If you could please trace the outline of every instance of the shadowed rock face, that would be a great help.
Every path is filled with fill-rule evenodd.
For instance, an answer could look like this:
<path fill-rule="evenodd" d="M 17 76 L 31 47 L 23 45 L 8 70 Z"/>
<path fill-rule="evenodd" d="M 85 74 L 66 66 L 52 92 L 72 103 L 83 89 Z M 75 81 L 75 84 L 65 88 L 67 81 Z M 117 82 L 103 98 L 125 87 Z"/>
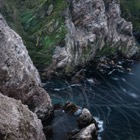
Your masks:
<path fill-rule="evenodd" d="M 28 108 L 28 107 L 22 104 L 21 102 L 3 95 L 0 92 L 0 140 L 46 140 L 42 129 L 43 129 L 41 122 L 37 117 L 36 114 L 32 113 Z"/>
<path fill-rule="evenodd" d="M 78 132 L 75 131 L 74 133 L 74 131 L 70 134 L 69 135 L 68 140 L 97 140 L 97 133 L 96 128 L 94 123 L 91 124 L 86 127 L 82 129 Z M 75 133 L 77 134 L 74 134 Z"/>
<path fill-rule="evenodd" d="M 119 0 L 107 0 L 109 1 L 103 0 L 73 0 L 69 1 L 70 5 L 69 8 L 66 13 L 65 17 L 65 21 L 68 32 L 65 39 L 65 45 L 56 47 L 56 49 L 54 57 L 55 66 L 57 66 L 57 68 L 65 68 L 68 70 L 72 67 L 78 65 L 83 65 L 94 58 L 96 54 L 100 52 L 103 48 L 112 50 L 114 52 L 119 50 L 125 57 L 131 57 L 136 53 L 138 52 L 138 49 L 136 45 L 135 40 L 132 34 L 132 24 L 121 17 L 120 14 L 121 14 Z M 107 55 L 111 55 L 109 54 L 104 54 Z"/>
<path fill-rule="evenodd" d="M 0 14 L 0 66 L 0 92 L 1 92 L 10 97 L 12 97 L 16 99 L 20 99 L 23 103 L 29 105 L 29 108 L 36 113 L 37 113 L 38 117 L 42 119 L 42 120 L 46 120 L 50 115 L 52 111 L 52 107 L 50 98 L 49 96 L 43 88 L 41 88 L 41 83 L 39 75 L 37 70 L 34 66 L 23 43 L 23 42 L 19 35 L 12 30 L 6 23 L 2 16 Z"/>
<path fill-rule="evenodd" d="M 107 55 L 110 56 L 116 52 L 120 52 L 126 57 L 130 58 L 138 52 L 138 49 L 136 45 L 135 40 L 132 34 L 132 24 L 120 16 L 121 15 L 120 4 L 119 0 L 54 0 L 48 0 L 50 1 L 42 0 L 37 0 L 34 2 L 31 0 L 25 0 L 21 2 L 20 0 L 13 1 L 5 0 L 6 1 L 0 0 L 0 11 L 6 19 L 10 26 L 20 34 L 24 40 L 28 48 L 33 61 L 43 72 L 46 71 L 42 75 L 53 73 L 58 74 L 61 74 L 61 72 L 67 73 L 74 72 L 75 68 L 80 65 L 81 67 L 89 63 L 87 62 L 94 60 L 96 56 L 100 57 L 99 54 Z"/>
<path fill-rule="evenodd" d="M 83 128 L 88 126 L 89 125 L 93 123 L 95 124 L 96 130 L 98 128 L 97 123 L 91 114 L 88 109 L 84 108 L 82 111 L 82 112 L 78 119 L 77 118 L 78 126 L 79 128 Z"/>

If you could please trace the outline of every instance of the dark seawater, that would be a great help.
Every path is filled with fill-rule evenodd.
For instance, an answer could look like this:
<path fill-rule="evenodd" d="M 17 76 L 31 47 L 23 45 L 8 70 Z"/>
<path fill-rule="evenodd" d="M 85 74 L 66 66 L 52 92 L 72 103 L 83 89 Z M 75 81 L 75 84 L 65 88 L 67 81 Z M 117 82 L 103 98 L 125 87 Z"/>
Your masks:
<path fill-rule="evenodd" d="M 67 81 L 53 79 L 47 82 L 45 89 L 49 92 L 52 99 L 53 103 L 63 103 L 63 104 L 67 101 L 71 101 L 84 108 L 84 107 L 88 108 L 99 123 L 100 127 L 99 134 L 99 139 L 104 140 L 140 140 L 140 63 L 136 63 L 138 64 L 134 64 L 132 71 L 129 73 L 118 73 L 107 75 L 95 74 L 97 75 L 92 76 L 92 74 L 86 78 L 81 83 L 75 84 L 70 83 Z M 56 112 L 53 122 L 54 132 L 55 130 L 54 140 L 65 140 L 66 136 L 66 132 L 71 130 L 75 127 L 75 119 L 71 116 L 67 116 L 62 112 Z M 100 82 L 100 84 L 94 84 L 94 78 Z"/>

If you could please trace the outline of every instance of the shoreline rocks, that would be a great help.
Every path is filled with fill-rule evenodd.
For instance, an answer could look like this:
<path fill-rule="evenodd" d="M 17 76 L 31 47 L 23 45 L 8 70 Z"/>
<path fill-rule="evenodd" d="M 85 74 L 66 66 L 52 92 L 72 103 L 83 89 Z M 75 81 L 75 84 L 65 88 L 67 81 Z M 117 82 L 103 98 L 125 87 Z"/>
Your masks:
<path fill-rule="evenodd" d="M 67 140 L 97 140 L 97 137 L 98 125 L 96 121 L 92 115 L 91 114 L 89 110 L 85 108 L 83 109 L 79 107 L 73 103 L 72 102 L 68 102 L 61 108 L 63 112 L 64 109 L 64 113 L 65 112 L 70 115 L 76 115 L 77 121 L 77 125 L 79 129 L 75 130 L 72 131 L 67 133 Z"/>
<path fill-rule="evenodd" d="M 81 113 L 78 119 L 77 118 L 78 127 L 81 128 L 79 129 L 84 128 L 93 123 L 95 124 L 97 130 L 98 128 L 97 123 L 93 117 L 88 109 L 84 108 Z"/>
<path fill-rule="evenodd" d="M 45 136 L 43 132 L 43 127 L 41 122 L 42 121 L 38 119 L 36 114 L 30 111 L 27 106 L 22 104 L 21 101 L 13 99 L 3 95 L 0 92 L 0 140 L 46 140 Z"/>
<path fill-rule="evenodd" d="M 121 17 L 120 3 L 119 0 L 106 1 L 102 0 L 94 0 L 96 1 L 88 0 L 84 0 L 86 1 L 80 0 L 78 1 L 74 0 L 69 1 L 69 8 L 65 12 L 65 22 L 68 32 L 65 37 L 65 43 L 58 45 L 55 49 L 55 53 L 53 56 L 53 60 L 52 67 L 54 71 L 51 69 L 52 73 L 56 73 L 56 75 L 60 73 L 68 74 L 75 71 L 76 66 L 81 66 L 81 67 L 86 65 L 91 61 L 95 60 L 96 55 L 103 52 L 105 56 L 114 54 L 118 52 L 122 53 L 125 57 L 130 58 L 134 56 L 134 55 L 140 51 L 137 45 L 134 37 L 132 33 L 133 28 L 131 22 L 127 22 L 124 18 Z"/>
<path fill-rule="evenodd" d="M 68 140 L 97 140 L 97 133 L 96 128 L 94 123 L 91 124 L 86 127 L 82 129 L 77 133 L 76 131 L 73 133 L 69 133 L 68 138 Z"/>

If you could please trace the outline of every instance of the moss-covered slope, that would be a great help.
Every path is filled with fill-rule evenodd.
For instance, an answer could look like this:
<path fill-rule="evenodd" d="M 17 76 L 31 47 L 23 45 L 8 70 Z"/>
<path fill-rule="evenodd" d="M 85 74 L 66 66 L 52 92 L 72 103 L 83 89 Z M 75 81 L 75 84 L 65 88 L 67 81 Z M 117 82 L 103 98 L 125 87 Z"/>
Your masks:
<path fill-rule="evenodd" d="M 64 22 L 63 12 L 67 6 L 66 1 L 64 0 L 7 0 L 1 2 L 0 12 L 4 15 L 7 21 L 11 27 L 15 30 L 22 36 L 25 43 L 29 51 L 29 53 L 34 62 L 37 67 L 42 67 L 46 66 L 51 63 L 52 58 L 52 54 L 54 50 L 54 46 L 62 42 L 60 41 L 64 39 L 66 33 L 67 33 Z"/>
<path fill-rule="evenodd" d="M 122 12 L 122 16 L 127 20 L 132 22 L 133 24 L 134 30 L 135 32 L 139 31 L 140 33 L 140 0 L 120 0 L 121 4 Z"/>

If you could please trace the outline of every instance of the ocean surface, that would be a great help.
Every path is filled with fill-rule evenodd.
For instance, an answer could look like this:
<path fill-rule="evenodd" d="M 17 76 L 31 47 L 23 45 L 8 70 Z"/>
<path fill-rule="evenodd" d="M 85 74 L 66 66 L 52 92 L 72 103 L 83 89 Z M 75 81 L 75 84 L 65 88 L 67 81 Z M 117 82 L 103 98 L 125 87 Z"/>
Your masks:
<path fill-rule="evenodd" d="M 140 63 L 135 63 L 132 68 L 132 72 L 116 72 L 109 74 L 104 75 L 100 73 L 92 74 L 92 72 L 79 83 L 71 83 L 62 79 L 52 79 L 46 83 L 45 88 L 49 93 L 52 99 L 53 103 L 59 103 L 63 104 L 68 101 L 71 101 L 83 108 L 88 108 L 99 124 L 100 129 L 98 133 L 99 133 L 99 140 L 140 140 Z M 53 127 L 54 135 L 53 140 L 66 140 L 66 132 L 71 130 L 77 127 L 76 125 L 76 121 L 74 116 L 69 116 L 63 112 L 59 111 L 55 113 L 55 117 L 52 123 Z"/>

